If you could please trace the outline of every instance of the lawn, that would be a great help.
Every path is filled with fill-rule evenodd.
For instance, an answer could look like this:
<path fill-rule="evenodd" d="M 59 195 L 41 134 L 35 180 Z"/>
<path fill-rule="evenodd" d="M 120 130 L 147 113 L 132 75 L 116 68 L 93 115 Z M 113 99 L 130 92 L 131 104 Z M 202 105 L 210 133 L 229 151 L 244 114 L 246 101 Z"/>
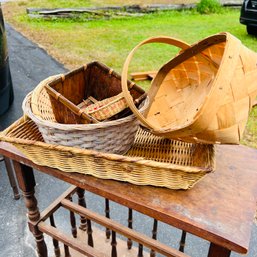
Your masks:
<path fill-rule="evenodd" d="M 257 52 L 257 39 L 246 34 L 245 26 L 239 24 L 239 9 L 224 9 L 220 14 L 201 15 L 194 10 L 186 11 L 171 11 L 159 12 L 145 15 L 142 17 L 128 18 L 94 21 L 86 21 L 82 18 L 78 19 L 60 20 L 54 20 L 32 19 L 27 16 L 26 11 L 26 7 L 75 7 L 99 5 L 107 4 L 114 5 L 120 4 L 122 1 L 115 0 L 111 1 L 86 1 L 80 0 L 72 1 L 59 1 L 61 0 L 43 1 L 36 0 L 32 1 L 15 1 L 4 5 L 4 14 L 7 21 L 29 38 L 33 40 L 46 49 L 47 52 L 70 69 L 93 60 L 98 60 L 115 69 L 116 71 L 121 72 L 123 63 L 127 55 L 132 48 L 143 39 L 153 36 L 163 35 L 175 37 L 183 40 L 189 43 L 192 43 L 209 35 L 223 31 L 227 31 L 239 38 L 247 47 Z M 130 71 L 141 71 L 158 69 L 161 65 L 177 53 L 177 48 L 159 44 L 154 45 L 146 46 L 139 50 L 132 62 L 130 67 Z M 244 138 L 241 142 L 257 148 L 257 107 L 251 113 Z M 146 1 L 144 3 L 163 3 L 171 1 Z M 141 3 L 142 1 L 128 1 L 126 4 L 130 3 Z"/>

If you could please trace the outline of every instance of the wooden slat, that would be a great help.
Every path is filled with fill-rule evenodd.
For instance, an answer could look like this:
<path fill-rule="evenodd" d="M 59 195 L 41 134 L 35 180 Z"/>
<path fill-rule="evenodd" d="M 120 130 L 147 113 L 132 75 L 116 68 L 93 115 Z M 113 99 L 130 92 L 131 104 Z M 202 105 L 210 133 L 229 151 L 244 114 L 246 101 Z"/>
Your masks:
<path fill-rule="evenodd" d="M 107 257 L 107 255 L 99 251 L 98 251 L 91 247 L 83 244 L 77 240 L 73 238 L 68 236 L 57 229 L 43 222 L 40 222 L 38 225 L 39 229 L 44 233 L 52 237 L 68 246 L 73 249 L 83 254 L 86 254 L 86 256 L 91 257 Z"/>
<path fill-rule="evenodd" d="M 67 197 L 71 194 L 72 194 L 76 191 L 77 187 L 75 186 L 71 186 L 62 194 L 48 206 L 45 210 L 41 212 L 41 220 L 43 220 L 43 221 L 50 217 L 60 206 L 61 200 Z"/>
<path fill-rule="evenodd" d="M 137 81 L 150 80 L 154 78 L 157 72 L 158 71 L 148 71 L 144 72 L 135 72 L 130 74 L 131 78 L 135 81 Z"/>
<path fill-rule="evenodd" d="M 183 253 L 182 253 L 175 249 L 169 247 L 163 244 L 140 233 L 134 231 L 112 220 L 111 220 L 89 210 L 75 204 L 66 199 L 63 199 L 61 203 L 62 203 L 62 206 L 77 213 L 77 214 L 86 216 L 89 219 L 105 227 L 107 227 L 114 231 L 118 232 L 120 234 L 132 239 L 133 240 L 137 242 L 166 256 L 175 257 L 187 257 L 189 256 Z"/>

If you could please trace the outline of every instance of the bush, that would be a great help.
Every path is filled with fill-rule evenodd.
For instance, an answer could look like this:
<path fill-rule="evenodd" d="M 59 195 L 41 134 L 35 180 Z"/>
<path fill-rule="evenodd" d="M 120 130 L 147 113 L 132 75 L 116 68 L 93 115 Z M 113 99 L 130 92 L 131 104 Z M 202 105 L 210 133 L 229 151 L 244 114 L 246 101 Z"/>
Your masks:
<path fill-rule="evenodd" d="M 220 13 L 222 9 L 220 2 L 217 0 L 201 0 L 197 5 L 196 7 L 198 12 L 201 14 L 207 14 L 216 13 Z"/>

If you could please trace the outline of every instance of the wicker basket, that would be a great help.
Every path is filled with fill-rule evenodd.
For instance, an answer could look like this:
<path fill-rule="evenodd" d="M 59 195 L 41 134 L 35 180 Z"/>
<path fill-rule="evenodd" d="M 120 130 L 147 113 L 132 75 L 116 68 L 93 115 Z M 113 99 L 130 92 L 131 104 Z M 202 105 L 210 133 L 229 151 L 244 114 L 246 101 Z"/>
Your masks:
<path fill-rule="evenodd" d="M 46 83 L 45 88 L 49 95 L 54 115 L 57 122 L 67 124 L 81 124 L 96 123 L 101 120 L 103 115 L 98 115 L 100 111 L 108 119 L 116 114 L 115 120 L 129 113 L 132 114 L 126 103 L 125 99 L 121 100 L 121 77 L 116 72 L 99 62 L 92 62 L 77 69 L 71 71 Z M 87 112 L 87 109 L 81 108 L 81 103 L 89 97 L 92 97 L 103 104 L 104 99 L 109 99 L 116 96 L 119 101 L 114 101 L 110 104 L 102 107 L 97 113 Z M 127 85 L 131 94 L 133 103 L 138 106 L 146 97 L 146 93 L 134 83 L 127 81 Z M 97 116 L 101 118 L 99 121 Z"/>
<path fill-rule="evenodd" d="M 56 122 L 49 97 L 44 87 L 46 83 L 57 77 L 50 77 L 41 82 L 32 93 L 27 95 L 23 102 L 23 108 L 24 114 L 31 118 L 37 125 L 45 141 L 46 142 L 52 144 L 77 147 L 87 149 L 93 149 L 99 151 L 122 154 L 128 151 L 133 143 L 139 124 L 139 122 L 133 114 L 120 119 L 93 124 L 61 124 Z M 147 108 L 148 98 L 142 104 L 140 111 L 143 111 Z M 33 103 L 31 103 L 32 97 L 33 99 Z"/>
<path fill-rule="evenodd" d="M 16 147 L 29 159 L 37 164 L 56 168 L 65 172 L 77 172 L 92 175 L 104 179 L 113 179 L 128 182 L 139 185 L 150 185 L 170 188 L 173 189 L 188 189 L 201 179 L 208 173 L 214 170 L 215 163 L 214 146 L 210 145 L 197 144 L 175 141 L 152 135 L 142 129 L 138 130 L 134 144 L 130 150 L 125 156 L 107 153 L 102 153 L 96 151 L 64 146 L 48 144 L 43 142 L 43 138 L 35 123 L 27 117 L 23 117 L 0 134 L 0 140 L 11 143 Z"/>
<path fill-rule="evenodd" d="M 229 33 L 221 33 L 209 37 L 189 47 L 187 44 L 178 40 L 164 37 L 151 38 L 142 42 L 133 49 L 128 56 L 124 64 L 122 75 L 122 84 L 123 92 L 130 108 L 142 123 L 149 128 L 154 134 L 163 136 L 169 138 L 177 139 L 189 142 L 220 143 L 238 144 L 242 136 L 248 117 L 249 112 L 257 94 L 257 54 L 242 45 L 241 42 Z M 160 69 L 153 81 L 148 94 L 150 99 L 149 108 L 144 115 L 140 114 L 135 108 L 126 85 L 128 66 L 136 50 L 142 45 L 156 42 L 160 42 L 174 45 L 184 49 L 179 54 Z"/>
<path fill-rule="evenodd" d="M 122 93 L 118 94 L 118 95 L 110 97 L 100 101 L 95 100 L 97 99 L 90 100 L 93 98 L 89 97 L 85 102 L 84 100 L 79 106 L 80 110 L 83 111 L 98 121 L 102 121 L 109 120 L 118 115 L 125 110 L 128 106 L 126 101 Z M 88 105 L 88 102 L 92 103 Z"/>

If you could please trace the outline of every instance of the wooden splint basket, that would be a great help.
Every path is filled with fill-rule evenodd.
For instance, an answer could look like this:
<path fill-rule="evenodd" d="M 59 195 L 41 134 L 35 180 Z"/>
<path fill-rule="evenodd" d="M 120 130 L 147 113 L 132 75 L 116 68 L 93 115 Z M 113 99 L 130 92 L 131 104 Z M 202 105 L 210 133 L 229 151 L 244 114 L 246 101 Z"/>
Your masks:
<path fill-rule="evenodd" d="M 142 129 L 138 130 L 133 145 L 127 154 L 121 155 L 99 152 L 92 150 L 78 148 L 59 145 L 49 144 L 45 142 L 36 124 L 26 116 L 24 116 L 4 131 L 0 133 L 0 141 L 9 142 L 19 149 L 28 159 L 39 165 L 43 165 L 59 169 L 65 172 L 77 172 L 93 176 L 104 179 L 112 179 L 120 181 L 129 182 L 138 185 L 148 185 L 164 187 L 175 189 L 188 189 L 192 187 L 207 174 L 215 169 L 215 155 L 214 146 L 201 144 L 188 143 L 166 139 L 162 137 L 155 136 Z"/>
<path fill-rule="evenodd" d="M 92 62 L 56 78 L 45 84 L 45 88 L 50 97 L 52 107 L 55 118 L 58 123 L 69 124 L 82 124 L 97 123 L 104 120 L 120 118 L 132 113 L 128 107 L 125 99 L 121 93 L 121 77 L 116 72 L 99 62 Z M 127 81 L 127 85 L 132 96 L 133 102 L 138 106 L 146 97 L 144 90 L 139 87 L 134 83 Z M 89 103 L 92 98 L 93 102 Z"/>
<path fill-rule="evenodd" d="M 257 94 L 257 54 L 247 48 L 236 38 L 228 33 L 222 33 L 206 38 L 191 46 L 179 40 L 165 37 L 150 38 L 142 42 L 133 49 L 128 56 L 124 64 L 122 75 L 122 84 L 123 92 L 130 108 L 142 123 L 157 135 L 189 142 L 220 143 L 238 144 L 242 136 L 248 117 L 249 112 Z M 148 93 L 150 101 L 148 110 L 144 115 L 139 113 L 135 107 L 131 99 L 126 82 L 128 69 L 129 64 L 136 50 L 142 45 L 157 42 L 166 43 L 180 47 L 182 50 L 177 56 L 161 67 L 152 82 L 150 89 Z"/>
<path fill-rule="evenodd" d="M 58 145 L 70 146 L 88 149 L 93 149 L 98 151 L 122 154 L 128 151 L 133 143 L 137 130 L 139 126 L 139 122 L 133 113 L 122 118 L 92 124 L 66 124 L 58 123 L 48 94 L 46 90 L 45 86 L 52 81 L 62 81 L 62 76 L 59 75 L 50 77 L 40 82 L 33 92 L 27 95 L 23 102 L 23 113 L 36 123 L 46 143 Z M 147 107 L 148 99 L 145 99 L 139 107 L 140 111 L 144 111 Z"/>

